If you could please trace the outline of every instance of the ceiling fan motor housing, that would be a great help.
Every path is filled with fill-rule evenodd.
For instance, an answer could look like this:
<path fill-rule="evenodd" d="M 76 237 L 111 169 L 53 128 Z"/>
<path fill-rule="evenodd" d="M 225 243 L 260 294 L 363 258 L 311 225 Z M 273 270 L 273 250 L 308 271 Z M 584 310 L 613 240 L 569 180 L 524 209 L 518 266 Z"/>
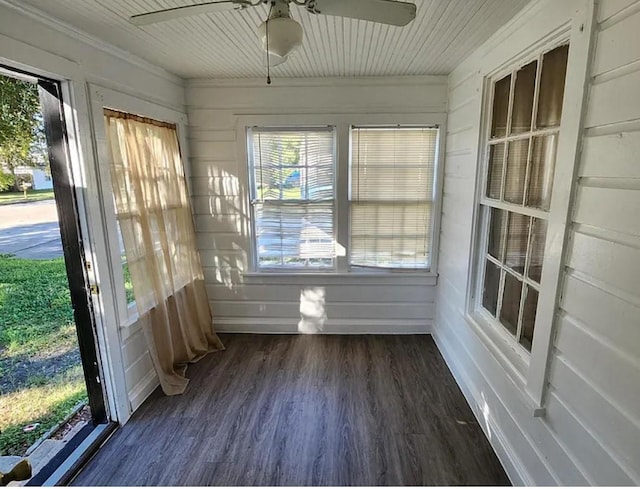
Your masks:
<path fill-rule="evenodd" d="M 258 27 L 258 32 L 263 48 L 270 53 L 281 57 L 285 57 L 290 54 L 301 46 L 303 39 L 303 29 L 301 25 L 290 17 L 289 5 L 287 1 L 277 0 L 272 4 L 270 17 Z"/>

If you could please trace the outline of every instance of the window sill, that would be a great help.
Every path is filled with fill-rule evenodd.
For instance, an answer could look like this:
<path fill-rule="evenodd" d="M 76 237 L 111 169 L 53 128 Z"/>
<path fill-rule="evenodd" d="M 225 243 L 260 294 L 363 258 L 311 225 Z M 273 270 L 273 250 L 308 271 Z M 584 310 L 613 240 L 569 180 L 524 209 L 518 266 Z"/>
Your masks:
<path fill-rule="evenodd" d="M 436 286 L 438 273 L 430 272 L 399 271 L 379 272 L 360 271 L 356 272 L 306 272 L 292 271 L 280 272 L 266 271 L 262 272 L 247 272 L 243 274 L 247 283 L 254 284 L 330 284 L 355 285 L 366 284 L 399 285 Z"/>
<path fill-rule="evenodd" d="M 531 397 L 526 388 L 527 382 L 527 375 L 529 367 L 529 359 L 512 344 L 507 336 L 501 333 L 493 323 L 478 312 L 471 313 L 467 311 L 465 315 L 465 319 L 483 345 L 488 349 L 490 353 L 497 361 L 504 370 L 520 393 L 523 401 L 528 407 L 533 417 L 543 417 L 545 413 L 544 407 L 539 404 Z"/>

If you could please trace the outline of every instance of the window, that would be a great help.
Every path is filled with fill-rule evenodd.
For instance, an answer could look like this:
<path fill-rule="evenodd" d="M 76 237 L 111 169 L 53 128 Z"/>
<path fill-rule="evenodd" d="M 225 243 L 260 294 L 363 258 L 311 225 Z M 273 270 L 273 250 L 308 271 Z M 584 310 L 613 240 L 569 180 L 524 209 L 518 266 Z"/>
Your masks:
<path fill-rule="evenodd" d="M 436 169 L 441 133 L 438 125 L 421 124 L 412 117 L 404 124 L 380 125 L 371 117 L 336 116 L 329 118 L 319 118 L 325 126 L 299 127 L 247 125 L 247 152 L 253 238 L 253 269 L 257 272 L 278 272 L 367 273 L 399 271 L 429 272 L 436 262 L 433 255 L 436 206 Z M 442 123 L 441 119 L 434 117 L 433 123 Z"/>
<path fill-rule="evenodd" d="M 351 132 L 350 203 L 350 263 L 352 267 L 394 268 L 403 269 L 428 269 L 430 265 L 430 249 L 432 229 L 432 217 L 435 188 L 434 181 L 438 136 L 438 129 L 429 127 L 353 127 Z"/>
<path fill-rule="evenodd" d="M 477 300 L 479 308 L 504 328 L 523 349 L 531 351 L 536 321 L 536 313 L 544 260 L 544 255 L 558 140 L 559 136 L 569 45 L 563 45 L 545 53 L 524 66 L 494 82 L 492 88 L 493 97 L 486 161 L 485 183 L 480 201 L 480 229 L 481 262 L 477 268 L 479 273 Z"/>
<path fill-rule="evenodd" d="M 335 135 L 332 127 L 298 129 L 266 128 L 252 128 L 248 130 L 251 196 L 256 253 L 257 269 L 332 270 L 335 265 L 334 239 L 335 176 Z"/>

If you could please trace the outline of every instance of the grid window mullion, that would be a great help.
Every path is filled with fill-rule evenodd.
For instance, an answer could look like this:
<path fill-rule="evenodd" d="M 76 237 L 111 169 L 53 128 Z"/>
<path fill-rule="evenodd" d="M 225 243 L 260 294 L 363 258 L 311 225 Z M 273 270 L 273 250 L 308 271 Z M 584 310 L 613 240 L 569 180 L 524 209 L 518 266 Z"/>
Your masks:
<path fill-rule="evenodd" d="M 517 342 L 520 343 L 520 340 L 522 332 L 522 324 L 524 312 L 524 306 L 526 298 L 527 288 L 523 283 L 521 290 L 518 315 L 517 326 L 515 337 Z"/>
<path fill-rule="evenodd" d="M 510 130 L 513 107 L 514 94 L 515 88 L 515 72 L 511 72 L 510 86 L 508 108 L 506 125 L 505 136 L 505 141 L 510 134 Z M 509 143 L 505 143 L 505 149 L 503 157 L 501 183 L 500 200 L 504 200 L 506 184 L 507 163 L 509 150 Z"/>
<path fill-rule="evenodd" d="M 496 317 L 499 320 L 501 313 L 503 302 L 504 293 L 504 289 L 506 278 L 506 272 L 502 266 L 500 269 L 500 281 L 498 291 L 498 298 L 496 310 Z"/>
<path fill-rule="evenodd" d="M 542 71 L 543 57 L 542 52 L 538 57 L 537 65 L 536 80 L 534 92 L 533 105 L 533 111 L 531 125 L 531 131 L 532 133 L 536 131 L 537 123 L 537 117 L 539 101 L 540 89 L 540 84 Z"/>

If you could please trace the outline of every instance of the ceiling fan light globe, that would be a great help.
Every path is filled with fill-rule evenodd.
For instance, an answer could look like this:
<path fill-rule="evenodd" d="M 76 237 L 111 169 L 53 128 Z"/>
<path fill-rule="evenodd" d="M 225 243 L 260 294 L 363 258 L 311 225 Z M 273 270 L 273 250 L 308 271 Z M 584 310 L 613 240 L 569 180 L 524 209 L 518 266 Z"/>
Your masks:
<path fill-rule="evenodd" d="M 281 57 L 285 57 L 290 54 L 301 46 L 303 39 L 303 30 L 301 25 L 293 19 L 285 17 L 279 17 L 268 20 L 268 31 L 269 37 L 267 50 L 267 21 L 263 22 L 258 28 L 258 32 L 263 48 L 270 53 Z"/>

